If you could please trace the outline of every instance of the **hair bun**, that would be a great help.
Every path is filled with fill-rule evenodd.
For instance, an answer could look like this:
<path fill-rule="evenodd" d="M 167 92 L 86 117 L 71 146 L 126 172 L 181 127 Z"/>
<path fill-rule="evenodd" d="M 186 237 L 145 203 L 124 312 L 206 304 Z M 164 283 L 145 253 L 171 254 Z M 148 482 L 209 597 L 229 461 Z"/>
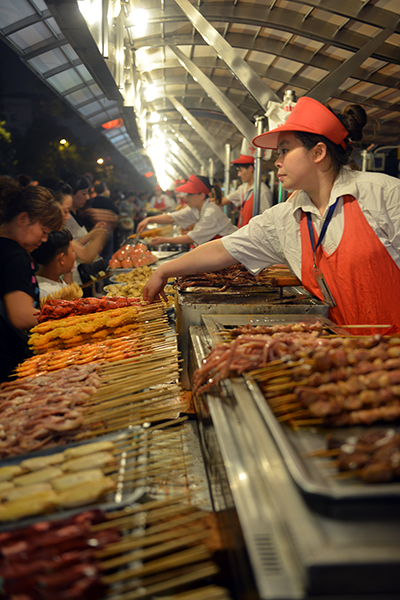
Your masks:
<path fill-rule="evenodd" d="M 362 131 L 367 122 L 367 115 L 363 107 L 357 104 L 353 104 L 348 106 L 344 109 L 342 114 L 343 116 L 342 120 L 344 125 L 349 133 L 349 138 L 354 141 L 358 141 L 362 139 L 363 135 Z"/>

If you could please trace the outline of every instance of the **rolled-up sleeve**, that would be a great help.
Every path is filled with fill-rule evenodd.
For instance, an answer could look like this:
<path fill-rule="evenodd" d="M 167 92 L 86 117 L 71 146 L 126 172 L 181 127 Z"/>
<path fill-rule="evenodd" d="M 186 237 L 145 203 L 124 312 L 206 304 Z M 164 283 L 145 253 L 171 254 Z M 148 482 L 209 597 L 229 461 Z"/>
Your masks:
<path fill-rule="evenodd" d="M 264 268 L 274 264 L 286 262 L 284 253 L 276 231 L 276 226 L 270 209 L 262 214 L 251 219 L 250 223 L 236 232 L 223 238 L 222 242 L 225 248 L 233 257 L 244 265 L 252 274 L 257 274 Z"/>

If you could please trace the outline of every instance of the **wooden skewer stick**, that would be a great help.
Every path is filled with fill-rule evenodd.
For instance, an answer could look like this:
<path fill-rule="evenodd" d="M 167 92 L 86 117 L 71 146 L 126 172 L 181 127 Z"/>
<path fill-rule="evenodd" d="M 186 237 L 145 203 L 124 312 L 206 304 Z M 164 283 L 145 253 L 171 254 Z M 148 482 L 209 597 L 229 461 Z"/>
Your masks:
<path fill-rule="evenodd" d="M 320 449 L 308 452 L 304 456 L 308 458 L 323 458 L 327 457 L 338 456 L 340 453 L 340 448 L 327 449 L 323 448 L 325 449 Z"/>
<path fill-rule="evenodd" d="M 196 547 L 187 549 L 183 551 L 175 553 L 163 558 L 151 561 L 140 567 L 136 568 L 128 569 L 102 577 L 102 582 L 109 585 L 116 582 L 123 581 L 127 579 L 141 577 L 150 574 L 169 570 L 176 567 L 206 560 L 210 558 L 210 552 L 206 546 L 198 546 Z"/>
<path fill-rule="evenodd" d="M 150 535 L 143 535 L 139 536 L 132 534 L 121 541 L 108 546 L 104 549 L 96 553 L 96 558 L 106 558 L 110 556 L 115 556 L 135 549 L 139 549 L 184 537 L 189 534 L 193 534 L 203 532 L 206 530 L 205 526 L 201 523 L 182 529 L 172 529 L 158 534 Z"/>
<path fill-rule="evenodd" d="M 219 572 L 219 568 L 211 560 L 198 565 L 194 565 L 189 569 L 178 569 L 183 573 L 172 577 L 165 575 L 157 578 L 162 580 L 158 583 L 150 584 L 147 580 L 143 580 L 139 583 L 133 582 L 124 587 L 126 589 L 137 588 L 139 584 L 141 589 L 113 596 L 110 600 L 140 600 L 171 589 L 175 589 L 180 586 L 189 584 L 212 576 Z"/>
<path fill-rule="evenodd" d="M 200 532 L 188 535 L 184 537 L 162 543 L 147 549 L 137 550 L 133 552 L 129 552 L 120 556 L 102 562 L 101 566 L 103 570 L 113 569 L 130 563 L 136 560 L 144 560 L 155 557 L 180 548 L 189 546 L 194 543 L 201 541 L 210 536 L 210 531 L 204 530 Z"/>

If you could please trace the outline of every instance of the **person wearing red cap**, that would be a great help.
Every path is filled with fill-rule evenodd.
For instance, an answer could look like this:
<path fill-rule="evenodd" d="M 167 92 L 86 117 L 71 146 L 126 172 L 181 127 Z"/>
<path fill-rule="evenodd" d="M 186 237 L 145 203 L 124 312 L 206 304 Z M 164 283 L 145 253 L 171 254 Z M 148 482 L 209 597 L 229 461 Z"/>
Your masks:
<path fill-rule="evenodd" d="M 358 105 L 350 105 L 337 115 L 314 99 L 303 97 L 297 103 L 284 125 L 256 137 L 252 143 L 259 147 L 279 150 L 276 165 L 280 182 L 285 190 L 295 191 L 287 202 L 279 204 L 252 219 L 248 225 L 222 240 L 212 242 L 191 253 L 190 259 L 184 256 L 157 269 L 142 292 L 145 299 L 150 302 L 160 293 L 166 280 L 170 277 L 221 269 L 241 262 L 254 274 L 275 263 L 285 263 L 300 280 L 308 291 L 330 305 L 330 318 L 339 325 L 393 325 L 392 331 L 400 331 L 400 180 L 385 174 L 352 170 L 349 165 L 353 141 L 362 140 L 362 131 L 367 119 L 364 109 Z M 367 334 L 376 332 L 370 327 L 364 327 L 359 333 Z M 380 328 L 379 333 L 386 333 L 385 328 Z"/>
<path fill-rule="evenodd" d="M 193 244 L 200 245 L 211 240 L 223 237 L 237 230 L 219 206 L 212 202 L 209 197 L 212 187 L 207 177 L 190 175 L 189 180 L 183 185 L 176 188 L 177 192 L 185 193 L 187 206 L 176 212 L 152 217 L 148 217 L 139 223 L 137 230 L 139 232 L 143 231 L 149 223 L 166 224 L 176 224 L 185 229 L 194 224 L 193 229 L 184 235 L 173 237 L 156 237 L 151 240 L 152 245 L 165 243 L 184 244 Z"/>
<path fill-rule="evenodd" d="M 237 173 L 243 184 L 222 199 L 222 205 L 231 203 L 239 208 L 238 228 L 248 224 L 253 215 L 254 187 L 254 156 L 242 155 L 237 159 L 230 162 L 237 166 Z M 260 214 L 272 206 L 272 195 L 271 191 L 265 183 L 261 182 L 260 191 L 260 197 L 259 212 Z"/>
<path fill-rule="evenodd" d="M 173 198 L 167 194 L 163 192 L 162 188 L 157 184 L 152 190 L 156 193 L 152 197 L 150 201 L 150 208 L 156 210 L 160 212 L 164 212 L 175 208 L 175 202 Z"/>

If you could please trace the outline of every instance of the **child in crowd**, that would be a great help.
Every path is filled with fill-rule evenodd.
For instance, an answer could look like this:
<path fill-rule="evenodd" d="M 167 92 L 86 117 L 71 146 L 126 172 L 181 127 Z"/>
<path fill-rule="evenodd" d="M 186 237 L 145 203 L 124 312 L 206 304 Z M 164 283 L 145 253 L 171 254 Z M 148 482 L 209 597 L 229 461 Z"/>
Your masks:
<path fill-rule="evenodd" d="M 39 266 L 36 276 L 39 285 L 40 297 L 41 299 L 61 289 L 67 285 L 63 280 L 61 276 L 70 272 L 75 262 L 75 254 L 72 241 L 72 235 L 69 230 L 64 227 L 61 231 L 53 231 L 49 233 L 47 241 L 41 244 L 37 249 L 32 252 L 32 257 Z"/>

